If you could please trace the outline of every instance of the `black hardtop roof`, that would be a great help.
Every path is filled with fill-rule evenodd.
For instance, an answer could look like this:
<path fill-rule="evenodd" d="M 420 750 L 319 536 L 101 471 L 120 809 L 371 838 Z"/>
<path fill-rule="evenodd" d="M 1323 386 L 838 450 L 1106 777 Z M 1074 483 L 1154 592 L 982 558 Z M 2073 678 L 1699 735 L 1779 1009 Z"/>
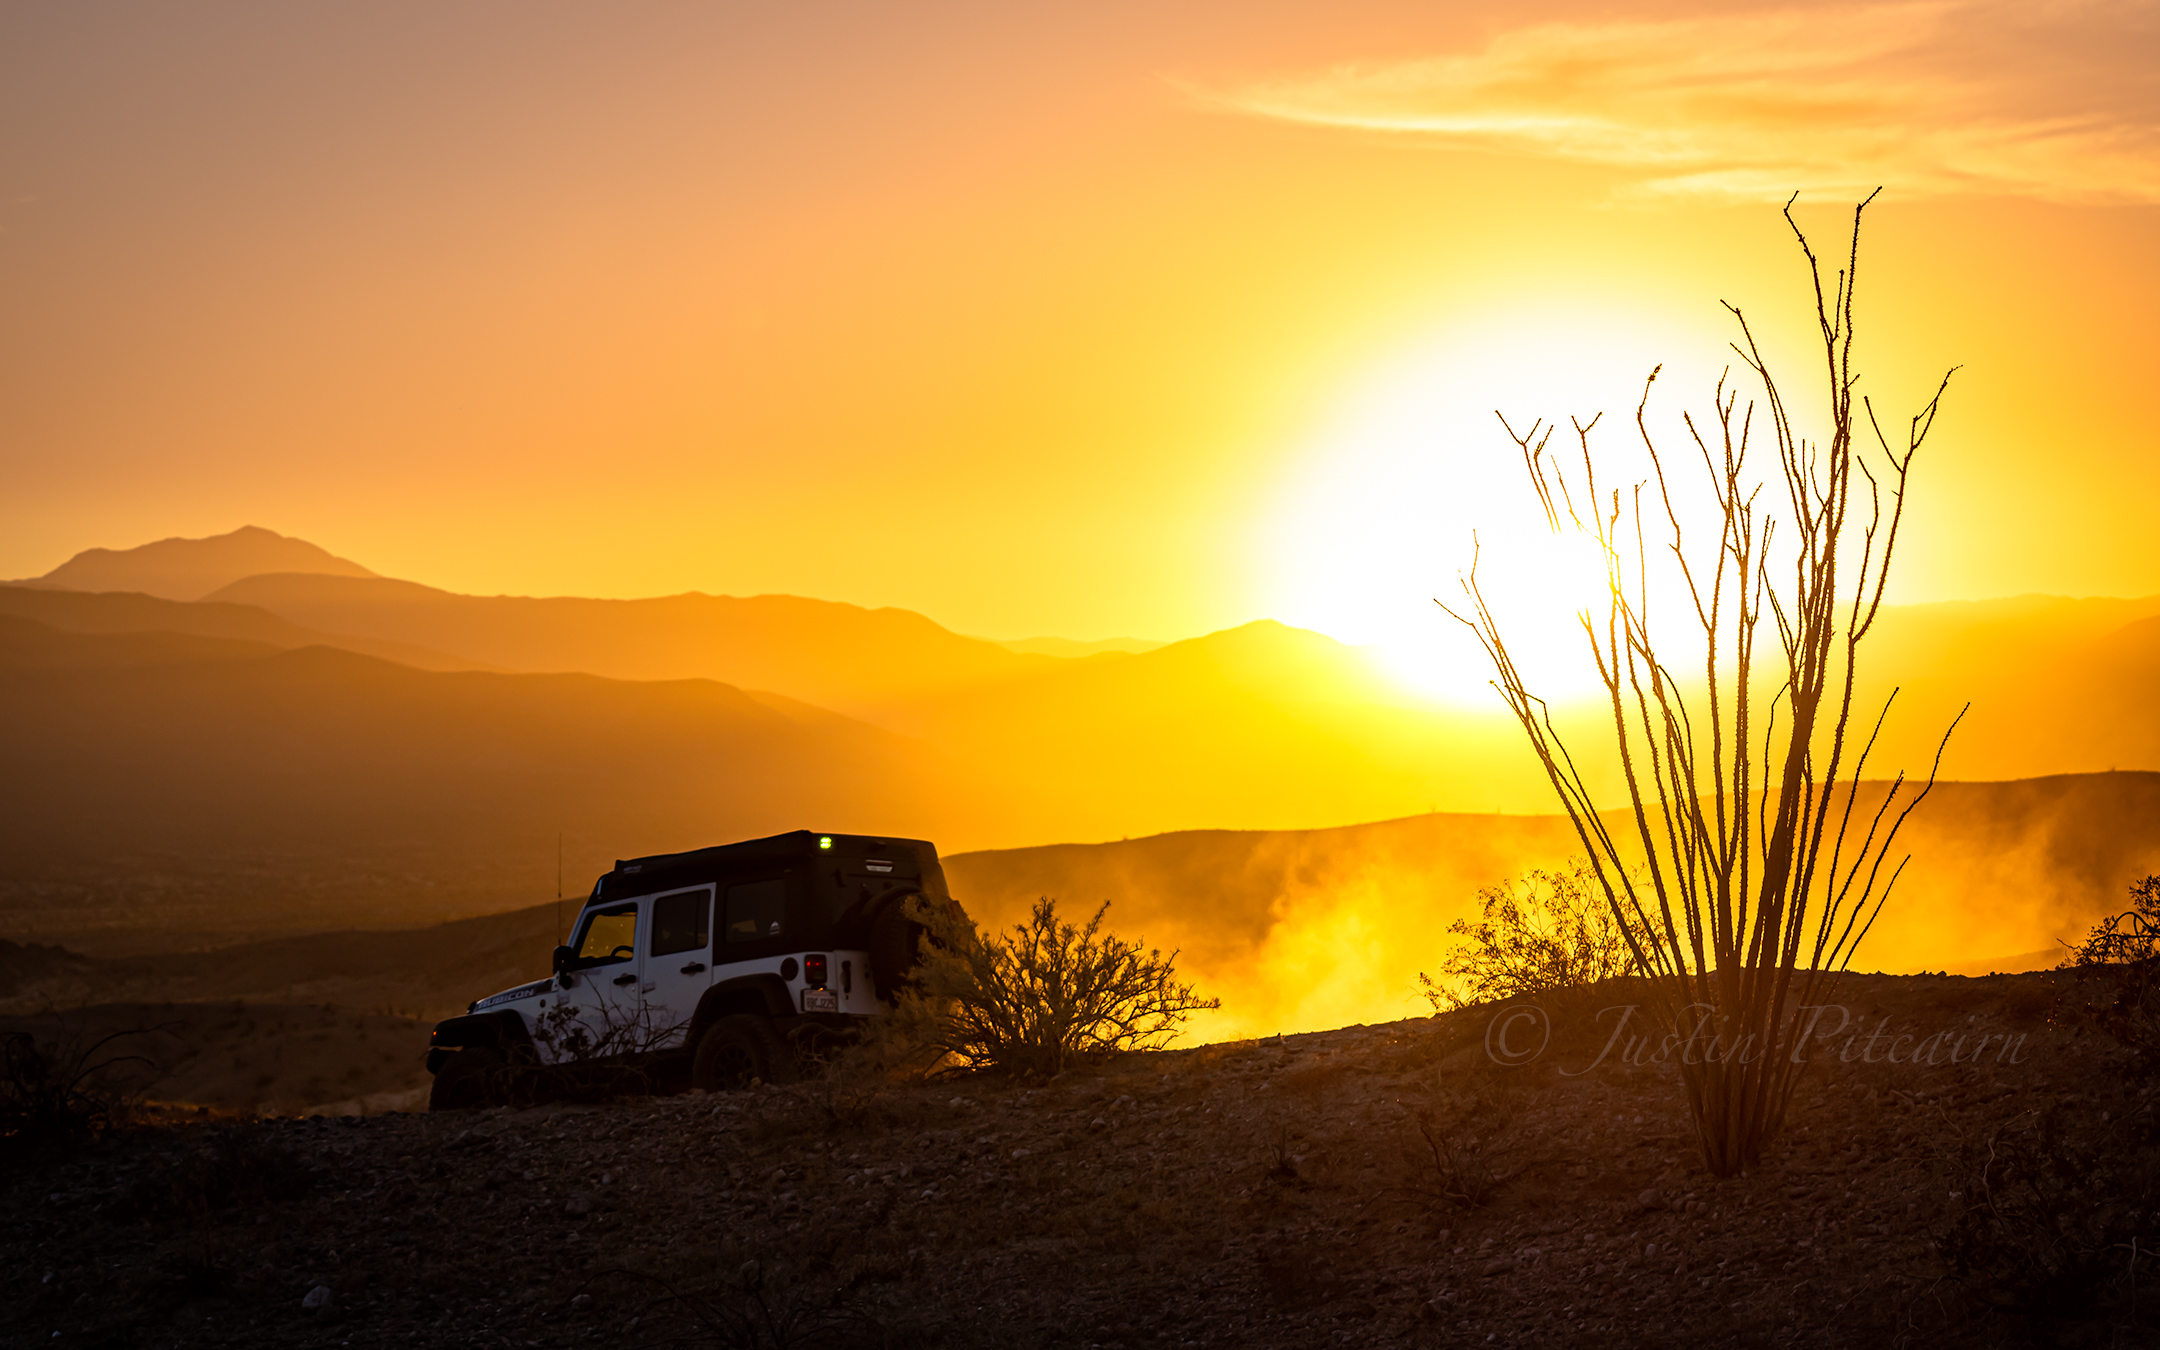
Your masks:
<path fill-rule="evenodd" d="M 595 885 L 594 899 L 617 891 L 607 884 L 609 878 L 629 874 L 640 879 L 659 873 L 720 870 L 786 861 L 820 853 L 819 840 L 830 839 L 835 849 L 874 848 L 903 845 L 921 850 L 916 859 L 927 862 L 935 859 L 935 846 L 927 841 L 900 838 L 833 834 L 799 830 L 772 836 L 689 851 L 617 860 L 614 870 Z"/>

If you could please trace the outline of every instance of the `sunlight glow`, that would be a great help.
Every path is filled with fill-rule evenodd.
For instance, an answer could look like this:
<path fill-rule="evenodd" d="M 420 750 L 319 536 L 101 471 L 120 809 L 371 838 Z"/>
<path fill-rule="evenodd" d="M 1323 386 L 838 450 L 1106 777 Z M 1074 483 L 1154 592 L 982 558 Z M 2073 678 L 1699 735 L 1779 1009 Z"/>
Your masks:
<path fill-rule="evenodd" d="M 1468 630 L 1447 615 L 1434 600 L 1467 614 L 1462 584 L 1475 555 L 1482 588 L 1534 692 L 1550 698 L 1569 699 L 1597 688 L 1577 615 L 1605 610 L 1605 571 L 1596 549 L 1564 523 L 1557 535 L 1549 528 L 1519 452 L 1495 416 L 1498 409 L 1520 432 L 1539 418 L 1562 420 L 1549 450 L 1579 470 L 1581 452 L 1566 419 L 1603 413 L 1592 448 L 1600 453 L 1601 481 L 1622 488 L 1640 478 L 1640 440 L 1633 421 L 1645 378 L 1661 361 L 1667 366 L 1651 404 L 1653 432 L 1677 431 L 1677 409 L 1707 390 L 1722 365 L 1715 337 L 1668 322 L 1574 306 L 1452 325 L 1447 332 L 1400 355 L 1349 395 L 1286 481 L 1259 543 L 1273 613 L 1347 642 L 1373 646 L 1382 664 L 1409 691 L 1458 706 L 1497 709 L 1487 657 Z M 1628 477 L 1604 480 L 1604 463 L 1626 464 Z"/>

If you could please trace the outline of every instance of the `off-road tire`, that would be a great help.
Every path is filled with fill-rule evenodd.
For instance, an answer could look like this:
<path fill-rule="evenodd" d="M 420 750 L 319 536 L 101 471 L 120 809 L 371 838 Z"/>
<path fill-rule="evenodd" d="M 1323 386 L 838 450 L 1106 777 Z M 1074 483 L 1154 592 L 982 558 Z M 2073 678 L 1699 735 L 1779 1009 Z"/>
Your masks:
<path fill-rule="evenodd" d="M 467 1047 L 450 1055 L 435 1075 L 429 1098 L 429 1111 L 479 1109 L 505 1103 L 510 1072 L 508 1061 L 500 1051 L 485 1047 Z"/>
<path fill-rule="evenodd" d="M 748 1086 L 753 1079 L 769 1083 L 790 1081 L 794 1075 L 793 1050 L 780 1038 L 768 1017 L 752 1014 L 736 1014 L 721 1019 L 703 1033 L 693 1054 L 691 1086 L 708 1091 L 736 1090 Z"/>

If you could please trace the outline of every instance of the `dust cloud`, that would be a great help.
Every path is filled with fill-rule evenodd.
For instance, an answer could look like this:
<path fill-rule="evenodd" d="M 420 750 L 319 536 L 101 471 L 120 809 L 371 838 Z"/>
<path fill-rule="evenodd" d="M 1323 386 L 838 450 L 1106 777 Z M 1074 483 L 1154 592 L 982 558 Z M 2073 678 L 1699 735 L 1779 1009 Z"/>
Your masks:
<path fill-rule="evenodd" d="M 1178 954 L 1178 971 L 1225 1006 L 1192 1019 L 1191 1038 L 1209 1041 L 1391 1021 L 1429 1011 L 1415 987 L 1419 970 L 1434 971 L 1455 942 L 1448 925 L 1475 912 L 1479 888 L 1559 864 L 1582 851 L 1569 822 L 1558 816 L 1435 814 L 1325 831 L 1187 831 L 1131 841 L 961 854 L 946 860 L 953 891 L 984 926 L 1010 925 L 1042 894 L 1059 898 L 1061 911 L 1081 920 L 1107 899 L 1111 930 Z M 2160 869 L 2160 773 L 2115 773 L 1992 783 L 1942 783 L 1908 822 L 1892 857 L 1912 858 L 1852 968 L 1888 972 L 2036 968 L 2122 901 L 2129 882 Z M 1883 788 L 1868 784 L 1859 804 L 1864 813 Z"/>

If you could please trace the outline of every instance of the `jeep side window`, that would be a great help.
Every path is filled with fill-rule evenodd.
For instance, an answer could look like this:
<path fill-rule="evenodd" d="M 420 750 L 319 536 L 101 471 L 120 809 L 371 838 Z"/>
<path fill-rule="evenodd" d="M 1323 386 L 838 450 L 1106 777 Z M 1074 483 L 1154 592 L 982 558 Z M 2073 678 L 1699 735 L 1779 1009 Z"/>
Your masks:
<path fill-rule="evenodd" d="M 634 959 L 638 907 L 633 903 L 602 910 L 588 917 L 576 948 L 576 959 L 580 964 L 597 965 Z"/>
<path fill-rule="evenodd" d="M 727 890 L 725 904 L 725 936 L 728 943 L 743 943 L 781 936 L 786 894 L 786 880 L 776 878 L 730 886 Z"/>
<path fill-rule="evenodd" d="M 709 941 L 710 889 L 699 889 L 658 898 L 653 903 L 653 922 L 648 955 L 657 957 L 687 951 L 703 949 Z"/>

